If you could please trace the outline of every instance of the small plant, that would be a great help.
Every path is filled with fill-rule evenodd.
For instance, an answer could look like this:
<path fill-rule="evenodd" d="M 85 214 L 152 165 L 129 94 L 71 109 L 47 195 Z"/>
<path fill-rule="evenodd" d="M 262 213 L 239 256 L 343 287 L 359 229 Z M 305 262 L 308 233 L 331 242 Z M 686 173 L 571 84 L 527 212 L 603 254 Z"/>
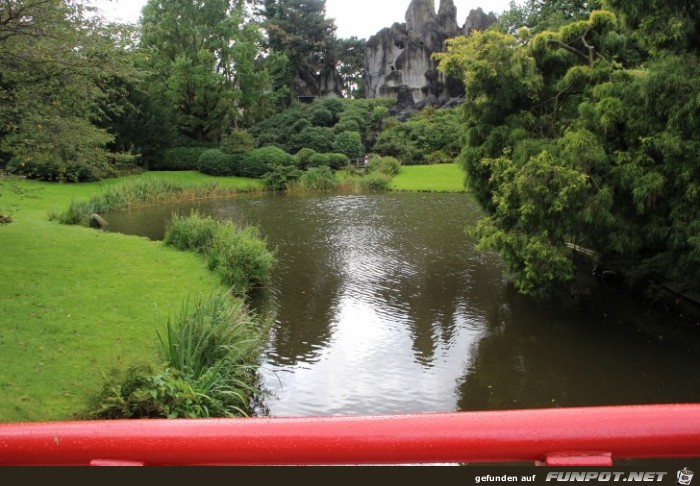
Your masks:
<path fill-rule="evenodd" d="M 258 381 L 256 360 L 259 350 L 260 324 L 245 308 L 241 302 L 224 295 L 215 295 L 207 300 L 199 300 L 190 305 L 184 305 L 180 313 L 168 322 L 164 336 L 159 336 L 164 360 L 161 368 L 154 366 L 135 366 L 122 373 L 116 372 L 107 380 L 92 409 L 85 417 L 91 419 L 236 417 L 250 415 L 252 404 L 265 393 L 256 385 Z"/>
<path fill-rule="evenodd" d="M 175 214 L 169 224 L 165 234 L 164 241 L 165 245 L 173 247 L 183 251 L 191 251 L 204 254 L 210 249 L 220 223 L 209 217 L 202 217 L 196 210 L 188 217 Z"/>
<path fill-rule="evenodd" d="M 359 181 L 361 188 L 368 190 L 376 191 L 387 190 L 391 182 L 392 176 L 381 172 L 372 172 L 362 177 Z"/>
<path fill-rule="evenodd" d="M 232 292 L 237 295 L 245 295 L 253 287 L 263 284 L 268 280 L 275 261 L 274 254 L 267 249 L 265 240 L 261 237 L 259 231 L 253 227 L 239 228 L 231 222 L 218 222 L 209 217 L 203 217 L 197 211 L 186 217 L 175 215 L 166 231 L 164 244 L 183 250 L 193 251 L 205 255 L 210 269 L 220 275 L 224 283 L 230 287 Z"/>
<path fill-rule="evenodd" d="M 337 188 L 338 184 L 333 171 L 326 166 L 312 168 L 305 172 L 295 183 L 293 188 L 297 190 L 308 191 L 329 191 Z"/>
<path fill-rule="evenodd" d="M 282 191 L 286 188 L 288 183 L 297 179 L 301 176 L 302 172 L 297 167 L 291 166 L 285 167 L 276 167 L 264 175 L 263 179 L 264 179 L 266 188 L 273 191 Z"/>
<path fill-rule="evenodd" d="M 369 160 L 365 167 L 368 173 L 376 172 L 390 176 L 393 176 L 398 174 L 401 168 L 401 163 L 396 158 L 388 156 L 384 157 L 372 156 Z"/>
<path fill-rule="evenodd" d="M 254 287 L 264 284 L 269 278 L 275 262 L 274 254 L 267 249 L 266 242 L 261 237 L 258 229 L 254 227 L 239 228 L 229 221 L 220 225 L 214 238 L 211 249 L 207 254 L 209 268 L 219 274 L 223 282 L 231 288 L 231 292 L 237 295 L 245 295 Z"/>

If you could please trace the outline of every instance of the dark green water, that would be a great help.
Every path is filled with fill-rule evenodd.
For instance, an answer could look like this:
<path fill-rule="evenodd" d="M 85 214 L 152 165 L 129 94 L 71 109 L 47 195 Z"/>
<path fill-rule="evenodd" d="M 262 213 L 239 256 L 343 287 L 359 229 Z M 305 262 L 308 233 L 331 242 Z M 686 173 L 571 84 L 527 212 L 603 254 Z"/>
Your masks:
<path fill-rule="evenodd" d="M 392 193 L 372 195 L 251 196 L 179 207 L 181 214 L 195 207 L 218 218 L 260 226 L 271 247 L 277 247 L 279 263 L 270 286 L 253 304 L 259 309 L 275 311 L 277 318 L 262 362 L 264 381 L 275 396 L 266 402 L 272 416 L 394 413 L 596 405 L 691 402 L 700 402 L 700 340 L 697 332 L 679 328 L 668 316 L 656 313 L 592 283 L 593 295 L 588 299 L 544 304 L 516 295 L 507 282 L 497 256 L 477 253 L 463 229 L 478 219 L 478 211 L 467 194 L 401 194 Z M 174 210 L 173 206 L 109 215 L 110 230 L 162 238 L 164 224 Z"/>

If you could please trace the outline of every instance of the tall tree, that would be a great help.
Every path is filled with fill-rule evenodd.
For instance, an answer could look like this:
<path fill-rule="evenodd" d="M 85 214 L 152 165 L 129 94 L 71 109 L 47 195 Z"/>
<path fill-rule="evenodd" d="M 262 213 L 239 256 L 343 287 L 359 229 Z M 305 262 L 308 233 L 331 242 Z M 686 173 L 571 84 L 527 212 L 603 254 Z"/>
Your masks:
<path fill-rule="evenodd" d="M 252 21 L 243 0 L 198 0 L 187 2 L 176 0 L 150 0 L 144 8 L 142 18 L 142 46 L 150 56 L 150 67 L 154 73 L 154 87 L 167 95 L 172 102 L 180 130 L 186 135 L 197 140 L 219 139 L 228 127 L 244 123 L 257 111 L 268 86 L 269 74 L 267 66 L 271 61 L 260 56 L 262 37 L 257 25 Z"/>
<path fill-rule="evenodd" d="M 326 18 L 326 0 L 259 0 L 258 5 L 258 12 L 264 19 L 264 25 L 267 32 L 269 45 L 272 50 L 284 54 L 289 62 L 287 71 L 286 82 L 290 89 L 291 100 L 295 98 L 303 86 L 318 86 L 320 77 L 335 76 L 337 59 L 335 55 L 335 21 Z"/>
<path fill-rule="evenodd" d="M 99 103 L 106 98 L 105 81 L 114 77 L 123 78 L 130 74 L 129 62 L 124 62 L 125 46 L 118 44 L 129 41 L 118 26 L 105 24 L 79 0 L 1 0 L 0 5 L 0 148 L 12 161 L 15 170 L 32 176 L 53 179 L 83 180 L 101 178 L 109 173 L 108 154 L 105 147 L 112 137 L 103 129 L 97 128 L 93 122 L 99 117 Z"/>

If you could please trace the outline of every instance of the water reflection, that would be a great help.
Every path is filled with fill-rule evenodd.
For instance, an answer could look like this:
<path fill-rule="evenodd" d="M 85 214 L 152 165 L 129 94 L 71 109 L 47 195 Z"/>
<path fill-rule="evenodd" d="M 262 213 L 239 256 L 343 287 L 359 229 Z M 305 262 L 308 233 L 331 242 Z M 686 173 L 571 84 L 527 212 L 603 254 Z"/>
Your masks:
<path fill-rule="evenodd" d="M 473 354 L 473 360 L 459 383 L 459 410 L 490 410 L 499 409 L 697 402 L 700 398 L 697 354 L 700 349 L 699 337 L 684 331 L 670 332 L 663 325 L 677 325 L 666 316 L 644 309 L 625 296 L 615 295 L 615 302 L 603 298 L 604 289 L 596 289 L 595 298 L 588 302 L 556 306 L 544 306 L 511 292 L 506 294 L 503 302 L 488 315 L 485 334 Z"/>
<path fill-rule="evenodd" d="M 614 294 L 594 292 L 590 300 L 560 306 L 544 305 L 515 294 L 504 281 L 502 267 L 493 255 L 476 253 L 463 230 L 480 216 L 469 197 L 462 194 L 381 194 L 377 195 L 253 196 L 224 201 L 208 201 L 195 206 L 218 218 L 259 226 L 271 246 L 277 249 L 279 262 L 269 289 L 253 303 L 260 312 L 273 311 L 277 317 L 262 363 L 264 382 L 276 397 L 266 402 L 272 416 L 363 414 L 700 401 L 699 338 L 690 332 L 668 333 L 667 317 L 654 314 Z M 114 230 L 161 237 L 163 222 L 174 209 L 166 207 L 111 216 L 110 223 Z M 193 206 L 181 206 L 178 211 L 187 213 Z"/>

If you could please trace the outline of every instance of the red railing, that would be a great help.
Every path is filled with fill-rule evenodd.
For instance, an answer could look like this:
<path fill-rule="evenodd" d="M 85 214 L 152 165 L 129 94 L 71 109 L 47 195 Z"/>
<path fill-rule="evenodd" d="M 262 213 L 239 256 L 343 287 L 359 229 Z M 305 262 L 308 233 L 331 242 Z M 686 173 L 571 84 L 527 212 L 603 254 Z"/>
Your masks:
<path fill-rule="evenodd" d="M 511 411 L 470 412 L 397 416 L 341 416 L 306 418 L 275 418 L 180 420 L 154 420 L 11 424 L 0 425 L 0 465 L 6 465 L 287 465 L 456 463 L 532 462 L 553 465 L 612 465 L 612 459 L 635 458 L 679 458 L 700 457 L 700 405 L 655 405 Z"/>

